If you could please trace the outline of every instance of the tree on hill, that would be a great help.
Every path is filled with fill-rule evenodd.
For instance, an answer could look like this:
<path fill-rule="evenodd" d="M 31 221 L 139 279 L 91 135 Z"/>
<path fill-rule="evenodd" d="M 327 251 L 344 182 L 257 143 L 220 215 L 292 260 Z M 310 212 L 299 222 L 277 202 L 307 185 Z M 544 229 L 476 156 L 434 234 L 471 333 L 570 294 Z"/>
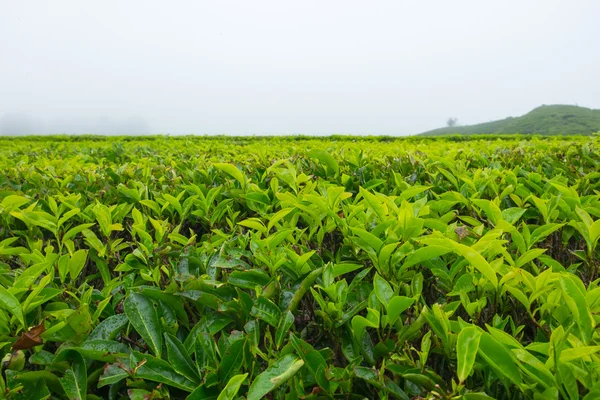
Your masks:
<path fill-rule="evenodd" d="M 455 127 L 457 124 L 457 118 L 449 117 L 446 123 L 448 127 Z"/>

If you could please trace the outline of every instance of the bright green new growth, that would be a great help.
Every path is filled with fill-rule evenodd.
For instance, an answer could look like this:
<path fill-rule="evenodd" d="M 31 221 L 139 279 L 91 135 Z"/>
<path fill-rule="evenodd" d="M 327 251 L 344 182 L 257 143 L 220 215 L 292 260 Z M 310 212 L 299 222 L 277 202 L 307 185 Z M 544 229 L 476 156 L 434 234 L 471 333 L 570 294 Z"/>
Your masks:
<path fill-rule="evenodd" d="M 598 241 L 600 237 L 600 153 L 596 137 L 539 137 L 355 138 L 338 136 L 329 138 L 119 137 L 40 137 L 0 139 L 0 398 L 17 399 L 332 399 L 600 399 L 600 302 Z"/>

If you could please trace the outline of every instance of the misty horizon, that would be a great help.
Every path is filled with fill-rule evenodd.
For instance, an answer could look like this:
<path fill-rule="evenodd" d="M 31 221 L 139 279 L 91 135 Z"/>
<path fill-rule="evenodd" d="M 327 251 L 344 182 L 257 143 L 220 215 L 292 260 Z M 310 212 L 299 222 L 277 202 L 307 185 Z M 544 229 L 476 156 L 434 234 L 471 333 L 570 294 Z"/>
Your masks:
<path fill-rule="evenodd" d="M 223 133 L 199 132 L 155 132 L 145 119 L 138 116 L 133 116 L 122 118 L 113 118 L 107 115 L 94 117 L 90 116 L 69 118 L 70 117 L 55 118 L 49 121 L 38 118 L 27 113 L 10 113 L 0 116 L 0 135 L 16 136 L 35 135 L 59 135 L 63 134 L 74 135 L 159 135 L 163 134 L 172 135 L 223 135 Z M 321 136 L 342 134 L 369 135 L 378 133 L 362 132 L 357 133 L 333 132 L 313 132 L 312 135 Z M 492 121 L 482 121 L 464 122 L 457 119 L 453 122 L 458 126 L 466 126 Z M 239 134 L 240 136 L 263 135 L 278 135 L 278 133 L 253 132 Z M 303 135 L 303 132 L 286 132 L 279 135 Z M 422 132 L 413 132 L 403 136 L 415 135 Z M 519 116 L 510 115 L 500 119 Z M 586 107 L 578 104 L 572 104 L 575 106 Z M 444 126 L 442 121 L 438 128 Z"/>
<path fill-rule="evenodd" d="M 408 135 L 442 127 L 451 116 L 462 126 L 522 115 L 543 104 L 573 104 L 600 109 L 599 52 L 594 51 L 600 32 L 600 3 L 594 1 L 527 3 L 512 1 L 496 4 L 473 1 L 410 3 L 381 0 L 368 5 L 358 1 L 285 3 L 269 1 L 217 3 L 183 1 L 172 4 L 154 1 L 83 3 L 71 0 L 60 2 L 0 2 L 0 134 L 94 133 L 99 134 L 227 134 L 236 135 L 341 134 Z"/>

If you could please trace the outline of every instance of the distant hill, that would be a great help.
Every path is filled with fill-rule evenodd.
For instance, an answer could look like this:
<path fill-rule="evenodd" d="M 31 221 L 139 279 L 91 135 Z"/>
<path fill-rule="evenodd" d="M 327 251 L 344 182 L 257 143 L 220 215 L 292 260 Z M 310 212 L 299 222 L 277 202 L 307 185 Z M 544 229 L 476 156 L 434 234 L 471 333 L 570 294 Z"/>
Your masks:
<path fill-rule="evenodd" d="M 556 135 L 568 135 L 575 134 L 588 135 L 600 131 L 600 110 L 570 105 L 543 105 L 520 117 L 509 117 L 505 119 L 472 125 L 440 128 L 422 133 L 421 135 L 433 136 L 451 134 L 512 134 L 516 133 L 527 134 Z"/>

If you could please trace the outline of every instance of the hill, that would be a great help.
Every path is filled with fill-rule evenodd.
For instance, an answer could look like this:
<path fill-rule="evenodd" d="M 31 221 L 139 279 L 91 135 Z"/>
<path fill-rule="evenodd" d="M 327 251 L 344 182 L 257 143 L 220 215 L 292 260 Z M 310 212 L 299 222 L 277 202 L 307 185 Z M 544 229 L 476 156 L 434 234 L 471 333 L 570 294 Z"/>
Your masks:
<path fill-rule="evenodd" d="M 425 132 L 420 135 L 431 136 L 453 134 L 512 134 L 516 133 L 527 134 L 556 135 L 568 135 L 577 134 L 588 135 L 600 131 L 600 110 L 570 105 L 543 105 L 520 117 L 510 117 L 500 120 L 480 124 L 441 128 Z"/>

